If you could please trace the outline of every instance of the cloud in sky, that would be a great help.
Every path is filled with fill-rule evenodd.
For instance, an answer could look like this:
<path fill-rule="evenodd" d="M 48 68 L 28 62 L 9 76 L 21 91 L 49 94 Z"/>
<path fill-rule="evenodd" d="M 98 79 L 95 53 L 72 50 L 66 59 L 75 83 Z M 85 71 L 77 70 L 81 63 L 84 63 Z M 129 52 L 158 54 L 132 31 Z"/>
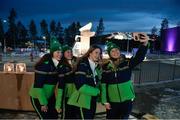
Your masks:
<path fill-rule="evenodd" d="M 170 27 L 175 26 L 178 21 L 180 21 L 180 13 L 179 15 L 180 7 L 180 0 L 110 0 L 53 0 L 2 0 L 0 6 L 0 18 L 7 18 L 8 15 L 11 8 L 15 8 L 17 12 L 19 21 L 20 19 L 24 24 L 29 24 L 30 20 L 33 19 L 35 20 L 37 25 L 43 18 L 50 22 L 53 18 L 54 19 L 61 22 L 64 27 L 70 24 L 74 21 L 79 21 L 83 25 L 89 22 L 93 22 L 93 28 L 95 29 L 98 22 L 101 17 L 104 19 L 105 30 L 106 32 L 121 31 L 141 31 L 150 32 L 151 28 L 154 26 L 160 27 L 161 22 L 163 18 L 168 18 Z"/>

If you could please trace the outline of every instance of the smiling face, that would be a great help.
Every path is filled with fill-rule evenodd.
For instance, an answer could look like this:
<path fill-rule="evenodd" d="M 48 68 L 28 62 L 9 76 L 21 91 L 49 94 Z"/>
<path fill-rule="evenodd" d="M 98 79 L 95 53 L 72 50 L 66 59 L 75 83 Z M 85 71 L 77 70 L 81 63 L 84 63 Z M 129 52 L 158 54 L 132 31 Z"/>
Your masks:
<path fill-rule="evenodd" d="M 54 51 L 53 54 L 53 58 L 57 60 L 61 60 L 62 54 L 62 52 L 60 51 Z"/>
<path fill-rule="evenodd" d="M 73 55 L 71 50 L 67 50 L 64 52 L 64 56 L 67 60 L 71 60 L 73 56 Z"/>
<path fill-rule="evenodd" d="M 114 59 L 116 59 L 120 58 L 120 50 L 118 48 L 114 48 L 112 49 L 111 49 L 110 53 L 110 57 Z"/>
<path fill-rule="evenodd" d="M 92 61 L 97 62 L 99 61 L 101 54 L 101 50 L 98 48 L 94 49 L 89 55 L 89 57 Z"/>

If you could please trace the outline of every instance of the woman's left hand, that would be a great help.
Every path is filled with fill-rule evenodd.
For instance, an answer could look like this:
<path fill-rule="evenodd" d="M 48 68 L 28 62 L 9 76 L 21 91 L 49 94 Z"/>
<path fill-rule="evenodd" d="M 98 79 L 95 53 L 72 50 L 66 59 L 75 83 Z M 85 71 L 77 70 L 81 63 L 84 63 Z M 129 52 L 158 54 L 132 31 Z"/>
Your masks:
<path fill-rule="evenodd" d="M 47 112 L 48 111 L 48 107 L 46 105 L 42 105 L 41 108 L 42 113 L 43 112 Z"/>
<path fill-rule="evenodd" d="M 62 112 L 62 109 L 56 109 L 57 112 L 60 113 Z"/>
<path fill-rule="evenodd" d="M 111 107 L 110 103 L 106 103 L 104 104 L 106 109 L 109 110 L 111 109 Z"/>

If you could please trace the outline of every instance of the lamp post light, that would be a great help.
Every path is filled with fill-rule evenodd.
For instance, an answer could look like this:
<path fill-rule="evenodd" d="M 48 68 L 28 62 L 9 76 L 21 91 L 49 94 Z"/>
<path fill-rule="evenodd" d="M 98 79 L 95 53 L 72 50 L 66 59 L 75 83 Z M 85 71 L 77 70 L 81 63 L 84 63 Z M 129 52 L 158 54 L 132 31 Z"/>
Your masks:
<path fill-rule="evenodd" d="M 3 22 L 6 23 L 8 21 L 4 19 Z"/>
<path fill-rule="evenodd" d="M 3 43 L 4 42 L 3 44 L 4 48 L 3 50 L 5 57 L 6 60 L 6 51 L 7 53 L 6 48 L 6 39 L 4 35 L 4 39 Z M 7 22 L 7 20 L 5 19 L 3 20 L 2 20 L 5 25 Z"/>
<path fill-rule="evenodd" d="M 1 50 L 0 51 L 1 57 L 0 60 L 1 58 L 0 62 L 2 59 L 2 53 L 4 53 L 6 59 L 6 39 L 4 35 L 4 38 L 2 42 L 0 42 L 0 48 Z M 5 23 L 6 25 L 7 21 L 8 20 L 4 19 L 2 21 L 1 19 L 3 26 L 3 28 L 6 28 Z M 5 47 L 4 48 L 4 49 L 1 48 Z M 3 41 L 3 45 L 2 43 Z"/>
<path fill-rule="evenodd" d="M 45 39 L 44 45 L 46 51 L 46 36 L 43 36 L 44 41 Z"/>

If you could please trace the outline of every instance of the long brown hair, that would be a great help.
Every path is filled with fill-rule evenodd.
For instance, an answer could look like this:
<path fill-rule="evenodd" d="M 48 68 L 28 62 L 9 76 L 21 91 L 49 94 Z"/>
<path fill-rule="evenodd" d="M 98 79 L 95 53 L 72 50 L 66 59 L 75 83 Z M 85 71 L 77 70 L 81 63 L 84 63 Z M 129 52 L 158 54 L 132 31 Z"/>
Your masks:
<path fill-rule="evenodd" d="M 81 60 L 88 58 L 90 54 L 91 53 L 96 49 L 100 49 L 100 55 L 101 53 L 100 57 L 102 58 L 102 51 L 101 47 L 100 47 L 97 45 L 91 45 L 87 52 L 77 61 L 77 65 Z"/>
<path fill-rule="evenodd" d="M 71 60 L 73 60 L 71 61 L 73 62 L 71 66 L 68 61 L 64 56 L 63 54 L 62 60 L 62 64 L 63 64 L 72 68 L 72 71 L 75 71 L 77 67 L 77 62 L 76 64 L 77 60 L 76 62 L 77 58 L 73 56 Z"/>

